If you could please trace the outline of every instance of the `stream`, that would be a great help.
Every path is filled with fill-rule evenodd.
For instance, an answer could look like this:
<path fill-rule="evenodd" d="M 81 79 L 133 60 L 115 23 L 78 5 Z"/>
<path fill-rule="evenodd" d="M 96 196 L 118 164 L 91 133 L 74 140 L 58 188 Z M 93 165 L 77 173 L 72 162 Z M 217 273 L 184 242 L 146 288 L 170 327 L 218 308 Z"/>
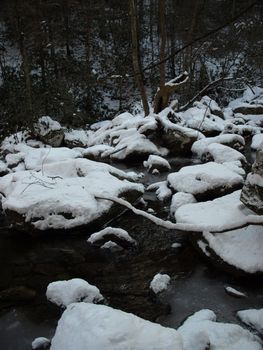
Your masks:
<path fill-rule="evenodd" d="M 237 310 L 251 308 L 263 308 L 263 287 L 262 280 L 241 280 L 217 270 L 202 259 L 194 249 L 189 241 L 186 233 L 163 229 L 155 225 L 144 218 L 136 216 L 130 212 L 126 211 L 109 225 L 126 229 L 138 243 L 136 247 L 128 250 L 112 251 L 87 244 L 87 239 L 91 233 L 87 231 L 86 236 L 46 236 L 34 238 L 18 232 L 8 231 L 2 226 L 0 237 L 0 350 L 30 350 L 33 339 L 40 336 L 52 338 L 62 311 L 46 300 L 45 293 L 48 284 L 53 281 L 75 278 L 82 278 L 98 287 L 106 300 L 106 304 L 137 315 L 152 321 L 156 321 L 164 326 L 177 327 L 192 313 L 203 308 L 209 308 L 216 312 L 219 321 L 239 323 L 235 315 Z M 150 282 L 157 272 L 170 274 L 171 278 L 171 285 L 160 297 L 156 297 L 149 289 Z M 170 207 L 164 203 L 157 201 L 154 194 L 146 193 L 144 198 L 159 217 L 166 218 Z M 183 158 L 169 159 L 173 172 L 196 161 Z M 229 285 L 246 293 L 248 297 L 239 299 L 226 294 L 224 287 Z M 168 173 L 158 176 L 145 173 L 144 183 L 148 184 L 165 179 Z M 141 166 L 135 166 L 132 170 L 145 171 Z M 181 243 L 180 247 L 172 248 L 174 242 Z"/>

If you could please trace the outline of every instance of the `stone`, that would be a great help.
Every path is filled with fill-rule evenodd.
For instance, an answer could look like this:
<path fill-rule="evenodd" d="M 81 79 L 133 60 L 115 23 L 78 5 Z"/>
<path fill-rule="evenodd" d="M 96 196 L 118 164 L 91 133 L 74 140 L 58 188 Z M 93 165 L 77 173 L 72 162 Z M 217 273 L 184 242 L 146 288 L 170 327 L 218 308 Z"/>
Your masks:
<path fill-rule="evenodd" d="M 256 160 L 252 167 L 252 172 L 248 174 L 248 175 L 242 190 L 240 199 L 247 207 L 255 212 L 260 215 L 263 215 L 263 151 L 259 150 L 257 153 Z"/>
<path fill-rule="evenodd" d="M 44 116 L 40 118 L 36 121 L 38 122 L 34 123 L 33 130 L 34 135 L 40 140 L 46 144 L 47 144 L 53 147 L 60 147 L 62 144 L 64 137 L 64 131 L 61 126 L 60 123 L 52 119 L 48 116 Z"/>

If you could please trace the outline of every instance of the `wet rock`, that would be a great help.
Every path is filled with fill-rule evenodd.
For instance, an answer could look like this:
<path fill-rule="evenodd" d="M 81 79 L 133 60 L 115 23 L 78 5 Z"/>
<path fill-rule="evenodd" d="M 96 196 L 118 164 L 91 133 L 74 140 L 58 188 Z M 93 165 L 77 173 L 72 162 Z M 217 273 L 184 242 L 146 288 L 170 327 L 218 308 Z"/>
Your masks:
<path fill-rule="evenodd" d="M 181 155 L 190 154 L 191 152 L 191 148 L 193 144 L 197 139 L 197 137 L 190 135 L 179 130 L 163 130 L 161 137 L 162 145 L 170 150 L 170 154 L 175 155 Z"/>
<path fill-rule="evenodd" d="M 257 213 L 257 214 L 262 215 L 263 213 L 263 151 L 258 151 L 257 153 L 256 160 L 252 167 L 252 172 L 248 175 L 244 186 L 242 190 L 240 200 L 249 208 Z"/>
<path fill-rule="evenodd" d="M 13 287 L 0 291 L 0 308 L 11 307 L 9 306 L 16 305 L 22 303 L 26 303 L 31 301 L 35 298 L 36 294 L 35 290 L 28 288 L 24 286 L 15 286 L 17 287 Z"/>
<path fill-rule="evenodd" d="M 37 122 L 34 124 L 34 128 L 33 132 L 37 138 L 46 144 L 47 144 L 53 147 L 57 147 L 61 146 L 62 143 L 64 138 L 64 131 L 59 123 L 48 116 L 44 116 L 40 118 L 39 118 Z"/>
<path fill-rule="evenodd" d="M 232 111 L 235 113 L 239 113 L 245 115 L 256 115 L 263 114 L 263 105 L 257 104 L 253 104 L 245 103 L 237 107 Z"/>

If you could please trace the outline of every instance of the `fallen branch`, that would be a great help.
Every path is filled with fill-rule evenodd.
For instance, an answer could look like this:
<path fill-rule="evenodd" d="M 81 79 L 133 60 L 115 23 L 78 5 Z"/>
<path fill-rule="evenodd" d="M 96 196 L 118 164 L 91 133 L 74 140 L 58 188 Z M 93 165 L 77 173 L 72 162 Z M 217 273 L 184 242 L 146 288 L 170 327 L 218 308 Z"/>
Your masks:
<path fill-rule="evenodd" d="M 188 232 L 201 232 L 208 231 L 212 233 L 219 233 L 231 230 L 242 228 L 246 226 L 251 224 L 256 225 L 263 225 L 263 215 L 248 215 L 244 221 L 239 223 L 235 222 L 230 224 L 220 225 L 217 227 L 212 226 L 204 228 L 204 225 L 187 224 L 181 223 L 173 223 L 167 219 L 166 221 L 159 218 L 142 210 L 136 208 L 130 203 L 122 198 L 114 197 L 108 196 L 110 197 L 95 196 L 96 199 L 107 200 L 114 202 L 123 206 L 129 209 L 134 213 L 138 215 L 142 216 L 151 221 L 157 225 L 162 227 L 168 229 L 178 230 Z"/>
<path fill-rule="evenodd" d="M 179 108 L 179 111 L 181 111 L 185 109 L 190 105 L 197 100 L 197 98 L 203 94 L 206 91 L 212 87 L 223 81 L 226 81 L 234 79 L 233 77 L 222 77 L 208 84 L 200 91 L 189 101 L 184 105 Z"/>

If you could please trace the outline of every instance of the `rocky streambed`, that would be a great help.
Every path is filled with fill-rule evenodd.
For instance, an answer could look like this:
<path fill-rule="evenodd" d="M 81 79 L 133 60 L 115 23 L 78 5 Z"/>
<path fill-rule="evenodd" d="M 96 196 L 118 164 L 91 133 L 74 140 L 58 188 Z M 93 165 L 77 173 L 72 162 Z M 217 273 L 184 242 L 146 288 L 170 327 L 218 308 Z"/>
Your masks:
<path fill-rule="evenodd" d="M 1 262 L 0 277 L 0 350 L 23 350 L 30 349 L 30 344 L 35 337 L 42 336 L 49 338 L 53 336 L 61 311 L 46 300 L 45 293 L 47 285 L 53 281 L 80 277 L 97 286 L 106 299 L 108 305 L 137 315 L 149 320 L 158 322 L 166 326 L 177 327 L 187 316 L 203 308 L 210 308 L 218 314 L 219 321 L 238 322 L 235 314 L 237 310 L 249 308 L 260 308 L 263 304 L 263 283 L 259 278 L 249 281 L 235 278 L 217 270 L 202 259 L 192 246 L 187 233 L 178 232 L 161 228 L 146 220 L 127 211 L 110 223 L 112 226 L 124 228 L 137 242 L 136 247 L 113 252 L 87 243 L 90 232 L 80 236 L 48 236 L 35 238 L 13 231 L 7 232 L 2 222 L 0 241 L 0 258 Z M 171 283 L 167 291 L 157 298 L 150 290 L 149 285 L 154 275 L 159 272 L 170 274 Z M 146 193 L 145 198 L 152 209 L 161 217 L 166 217 L 168 209 L 163 203 L 158 202 L 153 194 Z M 226 294 L 224 288 L 228 284 L 246 293 L 248 297 L 238 299 Z M 175 158 L 170 160 L 171 167 L 176 170 L 192 161 L 188 159 Z M 162 179 L 163 175 L 155 176 L 148 173 L 144 180 L 148 184 Z"/>

